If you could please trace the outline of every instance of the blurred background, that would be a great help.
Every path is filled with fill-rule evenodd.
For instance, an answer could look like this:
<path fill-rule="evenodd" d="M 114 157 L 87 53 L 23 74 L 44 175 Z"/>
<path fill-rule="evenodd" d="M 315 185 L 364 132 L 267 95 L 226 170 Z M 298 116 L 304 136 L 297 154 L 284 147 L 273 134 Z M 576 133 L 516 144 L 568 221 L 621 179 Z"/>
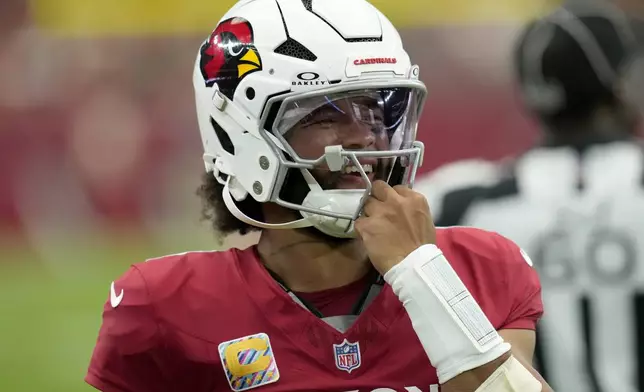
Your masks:
<path fill-rule="evenodd" d="M 223 246 L 200 221 L 200 203 L 195 194 L 203 168 L 199 136 L 194 114 L 191 78 L 193 62 L 200 44 L 234 0 L 174 0 L 1 0 L 0 5 L 0 392 L 62 391 L 89 391 L 82 381 L 100 323 L 101 308 L 108 295 L 109 284 L 132 263 L 163 254 L 246 243 L 252 239 L 233 239 Z M 498 159 L 521 152 L 536 140 L 536 125 L 519 107 L 510 62 L 510 49 L 523 22 L 552 9 L 559 1 L 529 0 L 373 0 L 400 28 L 408 50 L 419 65 L 430 94 L 419 131 L 427 149 L 423 174 L 447 162 L 472 157 Z M 625 6 L 642 7 L 638 2 L 624 2 Z"/>

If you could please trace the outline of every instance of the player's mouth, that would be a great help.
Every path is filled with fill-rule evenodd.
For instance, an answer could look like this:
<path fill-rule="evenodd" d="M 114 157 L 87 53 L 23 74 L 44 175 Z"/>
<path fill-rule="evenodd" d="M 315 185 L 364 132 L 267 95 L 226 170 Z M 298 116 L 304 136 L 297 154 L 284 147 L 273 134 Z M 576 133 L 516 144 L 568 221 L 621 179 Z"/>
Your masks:
<path fill-rule="evenodd" d="M 363 178 L 358 167 L 354 165 L 349 165 L 344 168 L 337 184 L 339 189 L 361 189 L 367 187 L 367 183 Z M 361 162 L 361 166 L 371 183 L 375 177 L 375 170 L 377 163 L 376 159 L 372 162 L 367 163 L 365 162 Z"/>

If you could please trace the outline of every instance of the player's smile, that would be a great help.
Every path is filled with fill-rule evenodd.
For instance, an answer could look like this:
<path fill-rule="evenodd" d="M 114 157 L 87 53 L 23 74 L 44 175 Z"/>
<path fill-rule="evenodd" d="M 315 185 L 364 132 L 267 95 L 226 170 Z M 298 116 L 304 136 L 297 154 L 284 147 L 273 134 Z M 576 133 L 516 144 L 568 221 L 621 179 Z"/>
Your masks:
<path fill-rule="evenodd" d="M 362 176 L 359 168 L 352 164 L 350 164 L 343 169 L 335 185 L 335 189 L 364 189 L 368 185 Z M 360 162 L 362 167 L 370 182 L 373 182 L 376 177 L 376 170 L 379 166 L 377 159 L 361 159 Z"/>

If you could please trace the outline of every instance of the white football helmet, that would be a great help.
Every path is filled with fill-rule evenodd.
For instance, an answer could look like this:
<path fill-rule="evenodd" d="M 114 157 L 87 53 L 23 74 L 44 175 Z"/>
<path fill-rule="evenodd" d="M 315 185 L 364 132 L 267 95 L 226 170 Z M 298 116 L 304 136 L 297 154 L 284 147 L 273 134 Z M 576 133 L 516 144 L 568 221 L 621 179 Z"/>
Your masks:
<path fill-rule="evenodd" d="M 372 181 L 382 179 L 393 185 L 406 184 L 412 185 L 423 154 L 423 145 L 416 140 L 417 125 L 426 95 L 425 85 L 419 80 L 419 68 L 411 64 L 397 31 L 386 17 L 365 0 L 241 0 L 223 17 L 214 31 L 200 48 L 193 75 L 199 127 L 205 152 L 203 157 L 208 171 L 224 186 L 223 199 L 231 213 L 242 221 L 259 228 L 288 229 L 313 226 L 331 236 L 345 238 L 354 237 L 353 223 L 360 215 L 365 198 L 370 194 Z M 249 196 L 261 203 L 271 202 L 300 212 L 302 218 L 289 223 L 273 224 L 250 219 L 235 204 Z M 369 143 L 347 140 L 362 132 Z M 344 129 L 334 125 L 336 120 L 346 122 Z M 321 181 L 319 172 L 335 180 Z"/>

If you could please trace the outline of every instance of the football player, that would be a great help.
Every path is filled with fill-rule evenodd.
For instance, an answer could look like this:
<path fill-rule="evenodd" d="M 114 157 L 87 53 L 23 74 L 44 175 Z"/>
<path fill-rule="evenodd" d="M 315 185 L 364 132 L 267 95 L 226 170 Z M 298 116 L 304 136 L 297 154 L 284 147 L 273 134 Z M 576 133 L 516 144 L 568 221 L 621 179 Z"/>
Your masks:
<path fill-rule="evenodd" d="M 480 161 L 461 162 L 441 168 L 420 185 L 430 200 L 437 199 L 432 205 L 439 226 L 468 225 L 496 231 L 511 238 L 531 255 L 544 286 L 543 297 L 547 312 L 540 324 L 537 351 L 540 370 L 556 390 L 571 392 L 591 392 L 644 391 L 644 243 L 641 235 L 644 231 L 644 153 L 635 136 L 640 117 L 642 69 L 637 57 L 638 47 L 628 20 L 616 10 L 607 7 L 591 8 L 560 8 L 546 17 L 528 24 L 515 49 L 515 63 L 526 106 L 542 122 L 543 142 L 506 166 Z M 460 183 L 450 180 L 458 175 Z"/>
<path fill-rule="evenodd" d="M 531 366 L 536 324 L 542 313 L 539 281 L 527 257 L 514 243 L 495 233 L 466 228 L 436 230 L 425 198 L 411 189 L 424 149 L 414 138 L 426 91 L 393 25 L 365 0 L 246 0 L 238 3 L 226 14 L 198 51 L 193 80 L 206 169 L 201 195 L 216 230 L 223 234 L 261 230 L 260 243 L 246 250 L 195 252 L 163 257 L 135 265 L 111 286 L 110 300 L 104 306 L 103 322 L 85 381 L 102 391 L 136 392 L 189 391 L 293 391 L 534 392 L 551 390 Z"/>

